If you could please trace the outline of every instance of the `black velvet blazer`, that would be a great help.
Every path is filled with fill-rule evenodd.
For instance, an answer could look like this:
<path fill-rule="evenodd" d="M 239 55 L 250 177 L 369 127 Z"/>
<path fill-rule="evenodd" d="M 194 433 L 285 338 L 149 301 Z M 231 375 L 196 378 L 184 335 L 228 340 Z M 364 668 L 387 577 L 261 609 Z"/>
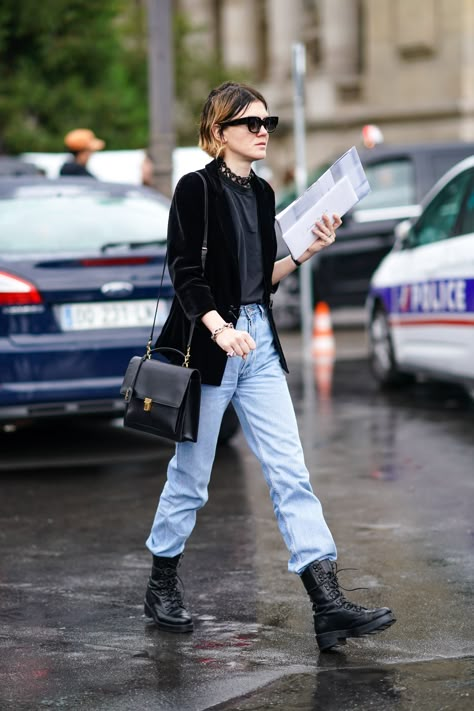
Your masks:
<path fill-rule="evenodd" d="M 210 337 L 210 333 L 199 318 L 209 311 L 216 310 L 226 320 L 236 324 L 239 313 L 241 290 L 236 238 L 228 204 L 218 173 L 217 162 L 213 160 L 200 172 L 207 181 L 208 189 L 208 249 L 204 275 L 202 271 L 201 255 L 204 227 L 204 186 L 199 176 L 194 173 L 184 175 L 176 186 L 170 211 L 168 229 L 168 265 L 171 278 L 176 294 L 168 317 L 156 342 L 156 346 L 168 346 L 184 351 L 189 333 L 190 319 L 196 318 L 196 326 L 192 340 L 190 366 L 199 369 L 203 384 L 220 385 L 227 360 L 226 354 Z M 254 181 L 262 249 L 264 277 L 264 304 L 271 307 L 271 294 L 274 290 L 271 281 L 277 248 L 274 225 L 275 213 L 275 201 L 273 189 L 263 180 L 257 177 Z M 269 322 L 274 335 L 274 342 L 283 368 L 288 371 L 270 307 L 268 308 Z"/>

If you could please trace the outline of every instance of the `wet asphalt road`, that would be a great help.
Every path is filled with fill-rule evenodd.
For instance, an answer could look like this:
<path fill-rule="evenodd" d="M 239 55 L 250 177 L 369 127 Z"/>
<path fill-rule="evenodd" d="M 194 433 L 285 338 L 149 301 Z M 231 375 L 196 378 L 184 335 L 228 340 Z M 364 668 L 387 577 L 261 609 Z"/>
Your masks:
<path fill-rule="evenodd" d="M 170 635 L 144 623 L 141 604 L 151 559 L 144 546 L 172 448 L 153 438 L 99 422 L 66 427 L 37 427 L 0 436 L 0 711 L 29 709 L 201 711 L 212 708 L 230 711 L 359 711 L 374 710 L 462 711 L 474 708 L 474 577 L 473 406 L 457 388 L 422 384 L 389 395 L 378 393 L 368 374 L 363 337 L 356 331 L 339 332 L 331 398 L 316 389 L 313 367 L 301 361 L 298 335 L 283 337 L 291 367 L 290 382 L 312 480 L 338 544 L 341 569 L 340 581 L 346 588 L 365 587 L 347 596 L 361 604 L 393 606 L 398 622 L 383 634 L 348 643 L 341 651 L 320 655 L 314 642 L 310 606 L 300 581 L 286 571 L 287 554 L 279 536 L 263 478 L 240 433 L 229 446 L 219 448 L 207 506 L 200 513 L 181 568 L 187 600 L 197 626 L 193 635 Z"/>

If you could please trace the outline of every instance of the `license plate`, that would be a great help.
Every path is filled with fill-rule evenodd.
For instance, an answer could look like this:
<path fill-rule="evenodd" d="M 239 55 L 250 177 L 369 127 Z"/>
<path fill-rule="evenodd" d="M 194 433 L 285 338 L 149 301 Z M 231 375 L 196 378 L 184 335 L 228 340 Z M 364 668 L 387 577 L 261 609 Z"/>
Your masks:
<path fill-rule="evenodd" d="M 72 331 L 140 327 L 147 327 L 152 325 L 156 306 L 156 300 L 148 300 L 121 301 L 111 302 L 98 302 L 75 304 L 65 304 L 58 307 L 58 317 L 62 331 Z M 164 323 L 169 311 L 169 305 L 168 301 L 160 300 L 156 322 L 157 327 Z"/>

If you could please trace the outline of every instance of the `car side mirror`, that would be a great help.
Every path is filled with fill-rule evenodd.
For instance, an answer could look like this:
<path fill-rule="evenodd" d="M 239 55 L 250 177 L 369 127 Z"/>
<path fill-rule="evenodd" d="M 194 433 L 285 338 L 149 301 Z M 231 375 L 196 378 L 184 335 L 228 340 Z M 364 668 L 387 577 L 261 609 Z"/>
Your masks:
<path fill-rule="evenodd" d="M 397 224 L 394 230 L 395 240 L 395 247 L 400 250 L 402 247 L 407 245 L 408 240 L 411 233 L 412 225 L 412 220 L 406 219 Z"/>
<path fill-rule="evenodd" d="M 342 218 L 343 222 L 343 226 L 347 226 L 350 223 L 354 221 L 354 211 L 355 210 L 351 209 L 349 211 L 345 213 L 344 217 Z"/>

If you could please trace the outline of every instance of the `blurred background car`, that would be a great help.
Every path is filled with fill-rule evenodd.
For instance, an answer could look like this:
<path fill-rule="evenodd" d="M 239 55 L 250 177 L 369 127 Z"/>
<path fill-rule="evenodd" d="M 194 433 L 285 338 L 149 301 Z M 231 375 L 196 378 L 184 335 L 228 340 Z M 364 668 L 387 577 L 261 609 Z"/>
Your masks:
<path fill-rule="evenodd" d="M 142 169 L 147 153 L 144 149 L 105 150 L 93 153 L 88 162 L 88 167 L 96 178 L 105 182 L 115 182 L 139 185 L 143 185 L 143 174 Z M 173 150 L 172 161 L 172 188 L 178 181 L 185 173 L 203 168 L 210 160 L 209 156 L 197 146 L 193 147 L 177 147 Z M 33 164 L 49 178 L 60 178 L 60 169 L 64 162 L 71 156 L 67 153 L 37 152 L 27 152 L 18 157 Z"/>
<path fill-rule="evenodd" d="M 19 157 L 0 155 L 0 178 L 27 175 L 43 175 L 45 174 L 44 170 L 33 162 L 30 162 Z"/>
<path fill-rule="evenodd" d="M 335 244 L 312 259 L 313 291 L 314 303 L 325 300 L 332 309 L 357 309 L 363 321 L 363 310 L 372 274 L 394 244 L 394 227 L 403 220 L 418 216 L 421 210 L 420 203 L 428 191 L 443 174 L 460 160 L 474 153 L 474 143 L 450 143 L 414 144 L 399 146 L 377 145 L 372 149 L 358 152 L 371 186 L 371 193 L 343 218 L 343 224 L 338 230 Z M 299 325 L 299 274 L 295 272 L 282 282 L 274 300 L 274 317 L 280 326 L 295 327 Z M 277 213 L 296 197 L 293 193 L 284 197 L 277 207 Z M 282 239 L 279 246 L 279 256 L 285 256 L 288 251 Z M 328 166 L 324 166 L 310 178 L 312 183 Z"/>
<path fill-rule="evenodd" d="M 453 168 L 440 180 L 423 201 L 421 215 L 414 222 L 402 222 L 396 229 L 396 240 L 392 251 L 382 261 L 372 278 L 367 305 L 371 369 L 380 386 L 398 385 L 418 373 L 441 380 L 458 381 L 474 395 L 474 154 Z"/>
<path fill-rule="evenodd" d="M 119 389 L 130 357 L 144 353 L 153 318 L 165 256 L 169 201 L 154 190 L 142 187 L 73 178 L 54 180 L 22 177 L 0 180 L 0 424 L 56 417 L 89 416 L 116 417 L 122 414 L 124 405 Z M 158 312 L 156 337 L 167 316 L 174 295 L 169 276 L 166 270 Z M 220 439 L 229 439 L 237 427 L 235 413 L 228 411 Z"/>

